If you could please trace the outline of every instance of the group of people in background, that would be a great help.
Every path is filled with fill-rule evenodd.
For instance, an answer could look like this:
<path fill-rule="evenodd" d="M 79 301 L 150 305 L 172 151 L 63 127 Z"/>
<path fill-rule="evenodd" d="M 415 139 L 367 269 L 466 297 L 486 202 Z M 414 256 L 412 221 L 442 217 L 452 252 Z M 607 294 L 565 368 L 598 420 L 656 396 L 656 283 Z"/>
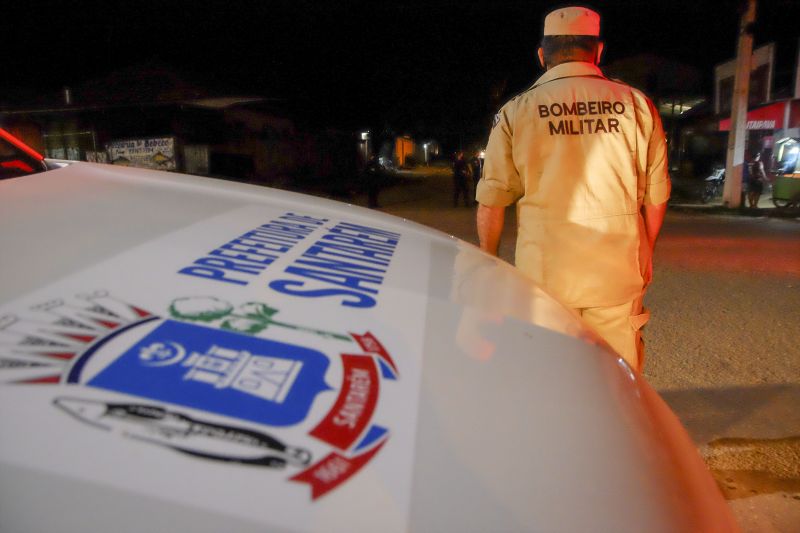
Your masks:
<path fill-rule="evenodd" d="M 468 160 L 465 157 L 463 150 L 458 150 L 455 155 L 453 166 L 453 206 L 458 207 L 460 198 L 466 208 L 475 205 L 475 192 L 479 181 L 481 177 L 482 165 L 482 160 L 477 154 Z"/>

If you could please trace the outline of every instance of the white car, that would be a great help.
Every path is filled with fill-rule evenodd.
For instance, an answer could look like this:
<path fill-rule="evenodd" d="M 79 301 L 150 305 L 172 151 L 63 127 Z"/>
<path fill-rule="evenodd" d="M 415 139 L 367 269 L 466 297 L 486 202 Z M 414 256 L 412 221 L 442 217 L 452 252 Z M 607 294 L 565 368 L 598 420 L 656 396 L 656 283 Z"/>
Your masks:
<path fill-rule="evenodd" d="M 0 181 L 0 532 L 43 532 L 266 531 L 639 532 L 736 531 L 732 515 L 683 427 L 659 396 L 575 317 L 510 266 L 466 243 L 413 223 L 353 206 L 267 188 L 171 173 L 85 163 L 63 164 L 49 171 L 35 152 L 18 152 L 30 174 Z"/>

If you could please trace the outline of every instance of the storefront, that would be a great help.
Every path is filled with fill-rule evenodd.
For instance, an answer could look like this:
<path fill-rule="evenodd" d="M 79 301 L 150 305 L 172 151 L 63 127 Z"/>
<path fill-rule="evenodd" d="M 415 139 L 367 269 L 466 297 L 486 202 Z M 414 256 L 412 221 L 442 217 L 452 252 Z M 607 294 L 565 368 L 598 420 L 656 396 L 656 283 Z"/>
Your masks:
<path fill-rule="evenodd" d="M 796 206 L 800 205 L 800 135 L 800 98 L 776 102 L 749 110 L 747 114 L 746 128 L 747 132 L 745 150 L 750 154 L 761 153 L 766 168 L 771 177 L 773 202 L 777 207 Z M 719 121 L 719 131 L 730 131 L 730 118 Z"/>
<path fill-rule="evenodd" d="M 761 152 L 768 171 L 777 173 L 779 169 L 777 141 L 787 138 L 800 138 L 800 99 L 777 101 L 770 104 L 750 109 L 747 114 L 746 125 L 747 134 L 746 139 L 746 152 L 753 154 Z M 727 118 L 719 121 L 719 131 L 724 132 L 730 131 L 731 119 Z"/>

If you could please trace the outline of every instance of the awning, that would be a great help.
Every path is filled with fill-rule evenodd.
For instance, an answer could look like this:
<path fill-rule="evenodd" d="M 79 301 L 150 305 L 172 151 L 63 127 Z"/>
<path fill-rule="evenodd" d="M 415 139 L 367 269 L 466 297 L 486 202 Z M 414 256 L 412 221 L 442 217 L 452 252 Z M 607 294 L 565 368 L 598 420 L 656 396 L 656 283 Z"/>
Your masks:
<path fill-rule="evenodd" d="M 754 109 L 748 111 L 746 127 L 747 130 L 769 130 L 782 129 L 784 121 L 785 109 L 787 102 L 783 101 L 774 103 L 766 106 Z M 729 131 L 731 120 L 729 118 L 720 121 L 719 126 L 719 131 Z"/>

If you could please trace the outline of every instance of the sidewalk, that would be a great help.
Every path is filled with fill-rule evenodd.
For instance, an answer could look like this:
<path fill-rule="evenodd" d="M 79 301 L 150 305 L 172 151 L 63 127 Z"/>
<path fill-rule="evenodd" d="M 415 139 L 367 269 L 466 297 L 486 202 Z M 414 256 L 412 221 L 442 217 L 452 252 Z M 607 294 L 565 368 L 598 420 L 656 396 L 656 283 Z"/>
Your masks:
<path fill-rule="evenodd" d="M 436 208 L 441 209 L 451 207 L 452 196 L 451 171 L 449 167 L 431 166 L 398 171 L 395 175 L 394 183 L 381 191 L 379 200 L 384 212 L 412 205 L 417 209 Z M 723 205 L 721 196 L 705 204 L 700 201 L 700 190 L 704 184 L 703 180 L 673 178 L 672 196 L 669 202 L 669 209 L 680 212 L 752 217 L 768 217 L 788 219 L 800 219 L 800 208 L 776 208 L 772 202 L 771 186 L 767 186 L 759 201 L 757 208 L 742 207 L 732 208 Z M 349 199 L 350 203 L 367 206 L 366 194 L 360 193 Z M 435 191 L 435 195 L 431 196 L 431 188 Z"/>
<path fill-rule="evenodd" d="M 669 202 L 669 208 L 676 211 L 751 217 L 768 217 L 792 219 L 800 219 L 800 208 L 777 208 L 772 201 L 772 189 L 770 185 L 766 185 L 756 208 L 741 206 L 737 208 L 733 208 L 723 205 L 722 197 L 720 196 L 705 204 L 701 202 L 700 197 L 701 190 L 704 185 L 704 180 L 672 178 L 672 196 Z"/>

